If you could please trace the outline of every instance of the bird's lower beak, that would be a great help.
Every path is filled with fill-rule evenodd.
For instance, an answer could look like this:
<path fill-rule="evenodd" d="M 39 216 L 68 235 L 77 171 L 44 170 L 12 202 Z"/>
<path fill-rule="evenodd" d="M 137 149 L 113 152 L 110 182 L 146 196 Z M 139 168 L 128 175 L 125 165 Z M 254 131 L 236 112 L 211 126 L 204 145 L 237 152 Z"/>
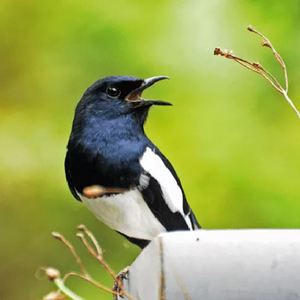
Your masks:
<path fill-rule="evenodd" d="M 172 103 L 167 102 L 159 100 L 145 99 L 141 98 L 141 95 L 143 91 L 157 82 L 165 79 L 169 79 L 169 77 L 165 76 L 156 76 L 144 80 L 141 86 L 138 88 L 130 92 L 125 99 L 128 102 L 134 104 L 135 107 L 145 106 L 158 105 L 172 105 Z"/>

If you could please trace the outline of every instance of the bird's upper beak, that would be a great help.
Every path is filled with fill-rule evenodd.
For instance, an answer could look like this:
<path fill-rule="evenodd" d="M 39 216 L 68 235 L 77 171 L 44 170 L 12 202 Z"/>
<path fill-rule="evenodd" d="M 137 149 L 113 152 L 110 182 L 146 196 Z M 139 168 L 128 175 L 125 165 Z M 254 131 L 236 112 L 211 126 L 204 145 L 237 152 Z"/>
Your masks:
<path fill-rule="evenodd" d="M 133 103 L 135 107 L 145 106 L 158 105 L 172 105 L 172 103 L 167 102 L 159 100 L 144 99 L 140 97 L 143 91 L 157 82 L 165 79 L 169 79 L 169 77 L 165 76 L 156 76 L 144 80 L 141 86 L 138 88 L 130 92 L 125 99 L 128 103 Z"/>

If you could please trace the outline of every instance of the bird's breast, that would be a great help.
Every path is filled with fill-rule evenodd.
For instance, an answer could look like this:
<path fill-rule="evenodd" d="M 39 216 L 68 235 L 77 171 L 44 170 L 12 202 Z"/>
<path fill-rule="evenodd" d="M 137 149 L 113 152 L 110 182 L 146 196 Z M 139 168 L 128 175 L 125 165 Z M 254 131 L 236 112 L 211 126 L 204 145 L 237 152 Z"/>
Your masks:
<path fill-rule="evenodd" d="M 96 217 L 108 226 L 115 230 L 120 232 L 130 237 L 147 240 L 151 240 L 161 233 L 166 231 L 166 230 L 153 214 L 147 205 L 138 189 L 134 189 L 127 192 L 120 194 L 90 199 L 80 194 L 79 196 L 85 205 L 93 212 Z"/>

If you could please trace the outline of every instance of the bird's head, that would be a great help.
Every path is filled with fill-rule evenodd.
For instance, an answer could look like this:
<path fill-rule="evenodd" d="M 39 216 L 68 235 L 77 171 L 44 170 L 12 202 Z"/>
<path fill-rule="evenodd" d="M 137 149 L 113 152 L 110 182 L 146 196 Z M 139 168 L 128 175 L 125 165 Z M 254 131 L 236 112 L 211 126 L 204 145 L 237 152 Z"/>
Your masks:
<path fill-rule="evenodd" d="M 130 114 L 146 118 L 149 108 L 153 105 L 172 105 L 171 103 L 159 100 L 143 99 L 142 96 L 143 91 L 157 82 L 169 78 L 165 76 L 158 76 L 145 79 L 141 79 L 129 76 L 110 76 L 99 80 L 87 89 L 82 98 L 77 108 L 81 114 L 83 110 L 90 114 L 107 118 L 114 118 L 122 115 L 126 115 Z"/>

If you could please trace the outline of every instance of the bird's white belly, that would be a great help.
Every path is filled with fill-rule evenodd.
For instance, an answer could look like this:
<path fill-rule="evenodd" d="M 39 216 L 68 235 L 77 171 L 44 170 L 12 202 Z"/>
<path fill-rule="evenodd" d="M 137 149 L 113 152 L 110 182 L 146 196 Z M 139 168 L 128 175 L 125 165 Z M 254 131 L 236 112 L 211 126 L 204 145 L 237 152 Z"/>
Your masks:
<path fill-rule="evenodd" d="M 94 213 L 96 217 L 108 226 L 130 237 L 141 239 L 151 240 L 161 233 L 166 231 L 166 230 L 152 213 L 148 207 L 141 194 L 137 189 L 135 189 L 124 193 L 100 198 L 87 198 L 79 193 L 79 195 L 84 204 Z"/>

